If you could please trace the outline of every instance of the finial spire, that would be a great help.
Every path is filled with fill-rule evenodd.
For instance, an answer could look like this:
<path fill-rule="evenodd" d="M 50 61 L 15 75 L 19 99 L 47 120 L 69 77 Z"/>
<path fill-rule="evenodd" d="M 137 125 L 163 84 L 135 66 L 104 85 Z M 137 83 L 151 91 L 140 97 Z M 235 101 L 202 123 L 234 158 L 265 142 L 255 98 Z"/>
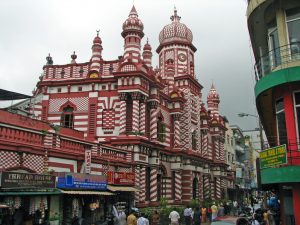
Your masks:
<path fill-rule="evenodd" d="M 132 15 L 138 16 L 135 6 L 133 5 L 131 10 L 129 16 L 134 16 Z"/>
<path fill-rule="evenodd" d="M 95 31 L 98 33 L 97 34 L 97 37 L 99 37 L 99 35 L 100 29 Z"/>
<path fill-rule="evenodd" d="M 179 22 L 181 18 L 182 17 L 178 16 L 176 7 L 174 4 L 174 14 L 169 18 L 174 22 Z"/>

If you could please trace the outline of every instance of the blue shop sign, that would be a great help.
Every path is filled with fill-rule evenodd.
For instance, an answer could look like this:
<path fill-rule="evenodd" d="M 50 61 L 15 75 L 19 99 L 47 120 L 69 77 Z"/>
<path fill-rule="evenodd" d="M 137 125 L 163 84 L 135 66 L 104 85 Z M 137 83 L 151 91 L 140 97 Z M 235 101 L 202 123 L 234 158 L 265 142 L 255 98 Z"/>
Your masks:
<path fill-rule="evenodd" d="M 84 189 L 103 190 L 107 190 L 107 180 L 106 176 L 100 175 L 92 175 L 76 173 L 59 173 L 58 175 L 57 186 L 58 188 L 69 189 Z"/>

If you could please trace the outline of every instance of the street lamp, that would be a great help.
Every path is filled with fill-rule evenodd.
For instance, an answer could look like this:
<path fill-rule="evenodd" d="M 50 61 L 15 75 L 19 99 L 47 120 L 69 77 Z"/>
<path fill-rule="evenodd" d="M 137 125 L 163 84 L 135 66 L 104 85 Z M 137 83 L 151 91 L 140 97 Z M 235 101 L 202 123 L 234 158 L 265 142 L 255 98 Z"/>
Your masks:
<path fill-rule="evenodd" d="M 263 131 L 262 126 L 262 125 L 259 117 L 256 115 L 245 113 L 238 113 L 239 118 L 240 117 L 244 117 L 249 116 L 257 118 L 259 123 L 259 133 L 260 139 L 261 151 L 264 150 L 264 143 L 262 129 Z"/>

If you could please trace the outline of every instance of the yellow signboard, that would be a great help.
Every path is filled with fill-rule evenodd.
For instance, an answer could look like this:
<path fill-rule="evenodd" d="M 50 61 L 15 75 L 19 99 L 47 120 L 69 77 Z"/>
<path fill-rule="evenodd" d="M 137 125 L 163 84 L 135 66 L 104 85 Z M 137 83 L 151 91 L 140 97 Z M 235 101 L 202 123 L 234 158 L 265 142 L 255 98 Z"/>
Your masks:
<path fill-rule="evenodd" d="M 286 145 L 282 145 L 280 146 L 279 146 L 265 150 L 261 152 L 260 153 L 260 168 L 262 169 L 277 166 L 275 165 L 279 165 L 286 164 L 287 162 Z"/>

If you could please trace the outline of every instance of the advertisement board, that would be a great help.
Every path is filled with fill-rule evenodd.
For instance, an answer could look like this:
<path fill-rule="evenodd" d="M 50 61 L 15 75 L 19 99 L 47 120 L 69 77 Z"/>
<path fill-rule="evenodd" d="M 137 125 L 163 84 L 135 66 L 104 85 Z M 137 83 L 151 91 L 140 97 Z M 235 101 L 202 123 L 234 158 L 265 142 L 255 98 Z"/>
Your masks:
<path fill-rule="evenodd" d="M 1 188 L 29 188 L 55 188 L 55 184 L 56 180 L 55 176 L 40 174 L 27 173 L 13 172 L 2 172 L 1 175 L 0 183 Z"/>
<path fill-rule="evenodd" d="M 122 185 L 134 185 L 135 183 L 135 174 L 131 172 L 118 172 L 108 171 L 108 175 L 107 173 L 108 178 L 108 182 L 109 184 Z"/>
<path fill-rule="evenodd" d="M 85 189 L 102 190 L 106 190 L 107 188 L 107 181 L 106 176 L 102 175 L 80 174 L 82 173 L 58 173 L 57 187 L 59 188 L 68 189 Z"/>
<path fill-rule="evenodd" d="M 91 172 L 91 150 L 85 150 L 85 173 L 86 173 L 90 174 Z"/>
<path fill-rule="evenodd" d="M 259 153 L 260 163 L 260 169 L 263 169 L 273 167 L 278 165 L 282 165 L 287 163 L 286 145 L 282 145 L 280 146 L 276 146 L 276 147 L 265 150 Z"/>

